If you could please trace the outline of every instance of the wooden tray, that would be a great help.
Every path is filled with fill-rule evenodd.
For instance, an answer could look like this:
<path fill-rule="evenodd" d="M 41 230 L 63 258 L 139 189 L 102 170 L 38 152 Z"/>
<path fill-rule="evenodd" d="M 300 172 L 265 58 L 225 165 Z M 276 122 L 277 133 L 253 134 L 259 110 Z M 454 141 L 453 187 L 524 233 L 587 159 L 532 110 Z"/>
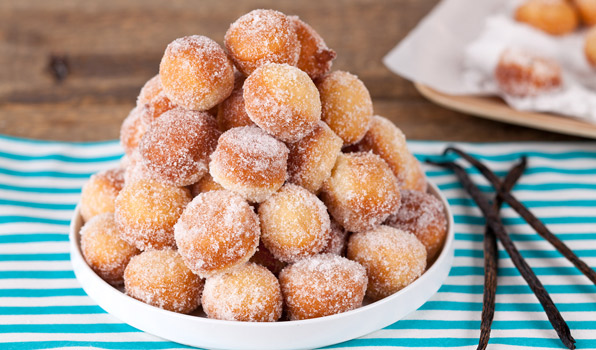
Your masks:
<path fill-rule="evenodd" d="M 462 96 L 455 96 L 441 93 L 425 85 L 418 83 L 414 83 L 417 90 L 428 99 L 440 105 L 450 109 L 480 117 L 518 125 L 555 132 L 591 138 L 596 138 L 596 124 L 589 123 L 578 119 L 551 114 L 518 111 L 511 108 L 502 100 L 496 97 Z"/>

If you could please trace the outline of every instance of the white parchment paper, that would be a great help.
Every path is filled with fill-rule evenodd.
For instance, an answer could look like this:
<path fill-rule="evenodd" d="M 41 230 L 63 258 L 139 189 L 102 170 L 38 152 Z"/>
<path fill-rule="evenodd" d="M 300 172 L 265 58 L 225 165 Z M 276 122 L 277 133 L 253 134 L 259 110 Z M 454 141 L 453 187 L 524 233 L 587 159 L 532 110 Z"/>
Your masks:
<path fill-rule="evenodd" d="M 501 95 L 510 106 L 519 110 L 548 112 L 585 119 L 596 123 L 596 70 L 589 66 L 583 51 L 585 30 L 580 30 L 570 35 L 554 37 L 514 20 L 512 14 L 515 8 L 520 4 L 520 0 L 443 0 L 420 23 L 409 35 L 384 58 L 384 63 L 394 72 L 406 78 L 429 86 L 443 93 L 455 95 Z M 556 60 L 563 68 L 563 87 L 555 92 L 539 95 L 534 97 L 516 98 L 502 94 L 493 79 L 493 73 L 500 55 L 505 48 L 521 49 L 538 55 Z"/>

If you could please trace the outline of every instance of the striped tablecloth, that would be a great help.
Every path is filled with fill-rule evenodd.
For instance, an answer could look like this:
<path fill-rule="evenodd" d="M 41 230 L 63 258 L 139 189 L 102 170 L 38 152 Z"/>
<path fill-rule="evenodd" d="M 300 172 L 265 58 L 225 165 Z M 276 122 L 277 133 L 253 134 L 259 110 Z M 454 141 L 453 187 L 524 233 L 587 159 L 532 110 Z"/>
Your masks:
<path fill-rule="evenodd" d="M 0 349 L 22 349 L 63 347 L 114 349 L 165 349 L 185 347 L 139 331 L 106 313 L 87 296 L 75 278 L 69 260 L 68 225 L 82 186 L 91 174 L 117 164 L 123 152 L 116 141 L 83 144 L 46 142 L 0 137 Z M 429 178 L 439 186 L 449 200 L 455 216 L 455 261 L 449 277 L 438 293 L 417 311 L 393 325 L 364 337 L 333 346 L 333 348 L 475 348 L 479 332 L 483 277 L 482 239 L 483 218 L 451 173 L 443 170 L 426 168 Z M 457 144 L 482 159 L 502 175 L 523 154 L 529 155 L 529 168 L 514 193 L 587 263 L 596 268 L 596 143 L 572 144 L 508 143 L 504 144 Z M 546 287 L 571 329 L 579 349 L 596 348 L 596 288 L 553 248 L 533 232 L 512 209 L 505 207 L 503 213 L 505 224 L 522 253 Z M 537 301 L 501 247 L 497 307 L 490 348 L 563 348 Z M 439 154 L 447 144 L 440 142 L 411 142 L 410 147 L 418 157 Z M 486 191 L 491 189 L 475 171 L 473 177 Z"/>

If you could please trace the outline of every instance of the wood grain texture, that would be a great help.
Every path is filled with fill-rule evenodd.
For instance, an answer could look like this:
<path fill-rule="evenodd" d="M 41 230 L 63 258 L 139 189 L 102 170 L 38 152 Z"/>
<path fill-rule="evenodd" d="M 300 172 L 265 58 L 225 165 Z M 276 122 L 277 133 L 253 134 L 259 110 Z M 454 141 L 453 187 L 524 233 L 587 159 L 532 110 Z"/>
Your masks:
<path fill-rule="evenodd" d="M 157 72 L 162 53 L 168 43 L 177 37 L 193 34 L 206 35 L 221 43 L 229 24 L 244 13 L 256 8 L 271 8 L 299 16 L 313 26 L 339 55 L 333 67 L 357 74 L 368 87 L 372 95 L 376 112 L 396 122 L 411 139 L 482 141 L 519 140 L 578 140 L 576 138 L 478 119 L 445 109 L 425 100 L 410 83 L 391 73 L 382 63 L 382 57 L 406 35 L 435 4 L 438 0 L 411 0 L 257 1 L 210 1 L 104 0 L 100 1 L 52 0 L 9 0 L 0 2 L 0 133 L 30 138 L 78 141 L 91 141 L 117 138 L 121 122 L 133 106 L 140 87 Z M 68 72 L 63 80 L 57 79 L 50 66 L 56 62 Z"/>

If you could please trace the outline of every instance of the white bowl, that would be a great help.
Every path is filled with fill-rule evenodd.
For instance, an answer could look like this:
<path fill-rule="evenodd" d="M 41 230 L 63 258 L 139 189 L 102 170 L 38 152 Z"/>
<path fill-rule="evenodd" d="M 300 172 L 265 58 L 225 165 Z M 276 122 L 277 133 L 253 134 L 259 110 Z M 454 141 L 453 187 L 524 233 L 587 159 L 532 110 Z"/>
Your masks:
<path fill-rule="evenodd" d="M 181 314 L 160 309 L 131 298 L 102 280 L 87 264 L 81 254 L 79 232 L 82 225 L 82 219 L 77 205 L 70 227 L 71 260 L 76 277 L 87 294 L 104 310 L 128 324 L 145 332 L 182 344 L 212 349 L 274 349 L 278 350 L 291 349 L 310 349 L 329 345 L 353 339 L 383 328 L 399 320 L 425 303 L 430 297 L 436 293 L 448 275 L 453 262 L 453 244 L 454 238 L 453 217 L 446 200 L 435 185 L 430 184 L 429 191 L 443 202 L 448 220 L 448 233 L 444 247 L 435 263 L 419 278 L 410 285 L 389 297 L 348 312 L 314 319 L 295 321 L 285 321 L 270 323 L 257 323 L 217 320 L 204 317 Z"/>

